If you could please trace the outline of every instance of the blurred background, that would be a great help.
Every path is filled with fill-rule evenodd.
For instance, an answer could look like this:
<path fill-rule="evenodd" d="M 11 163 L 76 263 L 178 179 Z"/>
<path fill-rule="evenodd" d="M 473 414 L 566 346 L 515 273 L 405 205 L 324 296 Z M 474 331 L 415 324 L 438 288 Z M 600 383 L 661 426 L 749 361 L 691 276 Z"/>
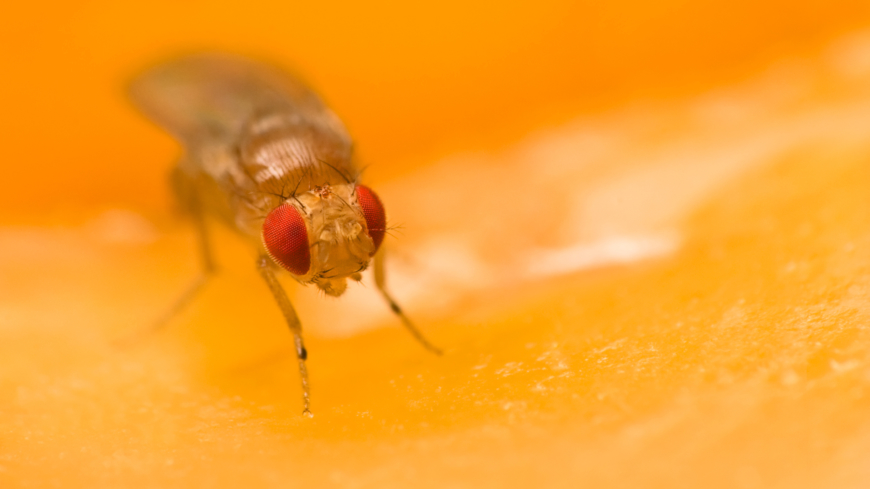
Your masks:
<path fill-rule="evenodd" d="M 539 128 L 557 126 L 578 116 L 640 100 L 664 100 L 739 81 L 783 57 L 809 56 L 835 38 L 864 26 L 870 16 L 870 6 L 861 1 L 735 2 L 666 0 L 658 2 L 535 2 L 446 2 L 427 7 L 388 2 L 362 5 L 354 2 L 153 2 L 121 5 L 114 2 L 67 2 L 9 5 L 2 21 L 2 55 L 6 69 L 0 96 L 7 171 L 0 202 L 9 213 L 42 213 L 63 206 L 120 204 L 148 208 L 165 208 L 168 198 L 164 175 L 177 151 L 167 136 L 149 126 L 124 100 L 123 83 L 144 67 L 182 52 L 221 50 L 270 58 L 303 74 L 345 121 L 357 141 L 361 160 L 371 165 L 372 180 L 397 175 L 451 153 L 494 150 Z"/>
<path fill-rule="evenodd" d="M 660 1 L 548 2 L 447 2 L 422 6 L 398 2 L 67 2 L 7 5 L 0 21 L 0 133 L 4 144 L 0 196 L 0 484 L 4 487 L 288 487 L 867 487 L 870 391 L 870 205 L 870 3 L 854 1 Z M 111 343 L 157 318 L 198 271 L 193 232 L 175 217 L 165 176 L 182 150 L 169 136 L 138 114 L 124 96 L 124 84 L 144 68 L 180 54 L 204 50 L 253 55 L 302 74 L 349 127 L 369 183 L 383 198 L 397 235 L 390 238 L 389 282 L 397 298 L 446 355 L 434 359 L 412 342 L 368 286 L 354 287 L 337 302 L 298 287 L 292 292 L 307 334 L 315 419 L 303 419 L 291 336 L 251 264 L 251 249 L 215 225 L 221 273 L 169 327 L 125 350 Z"/>

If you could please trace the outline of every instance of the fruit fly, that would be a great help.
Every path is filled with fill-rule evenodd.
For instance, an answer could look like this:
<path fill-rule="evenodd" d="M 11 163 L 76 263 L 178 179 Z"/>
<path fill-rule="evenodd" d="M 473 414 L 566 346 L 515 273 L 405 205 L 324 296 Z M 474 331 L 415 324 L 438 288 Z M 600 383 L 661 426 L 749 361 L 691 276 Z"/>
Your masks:
<path fill-rule="evenodd" d="M 248 239 L 257 252 L 256 266 L 284 316 L 293 335 L 301 380 L 305 415 L 310 416 L 310 392 L 306 364 L 308 354 L 304 344 L 300 319 L 275 273 L 285 271 L 303 285 L 313 284 L 329 296 L 340 296 L 347 289 L 347 280 L 360 281 L 362 272 L 373 265 L 376 288 L 413 336 L 429 351 L 440 353 L 413 325 L 385 288 L 384 251 L 382 244 L 386 231 L 386 212 L 379 197 L 372 189 L 359 183 L 360 173 L 353 160 L 351 139 L 341 121 L 329 110 L 312 90 L 296 78 L 273 67 L 230 56 L 202 55 L 180 59 L 151 69 L 132 81 L 129 94 L 138 108 L 182 143 L 185 151 L 171 174 L 172 188 L 180 204 L 196 225 L 202 257 L 202 274 L 181 299 L 176 310 L 193 297 L 216 271 L 205 218 L 212 215 Z"/>

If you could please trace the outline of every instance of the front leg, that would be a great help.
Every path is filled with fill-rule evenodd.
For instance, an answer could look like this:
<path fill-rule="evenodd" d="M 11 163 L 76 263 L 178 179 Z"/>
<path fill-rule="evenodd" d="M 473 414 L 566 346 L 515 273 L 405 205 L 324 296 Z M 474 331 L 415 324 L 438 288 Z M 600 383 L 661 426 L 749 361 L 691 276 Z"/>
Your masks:
<path fill-rule="evenodd" d="M 313 416 L 310 410 L 310 391 L 306 364 L 307 354 L 303 341 L 301 324 L 295 310 L 284 289 L 278 281 L 271 267 L 270 258 L 262 254 L 258 259 L 257 264 L 260 274 L 266 282 L 285 318 L 294 338 L 303 394 L 303 402 L 304 406 L 303 415 L 309 417 Z"/>
<path fill-rule="evenodd" d="M 404 325 L 415 338 L 421 343 L 424 348 L 437 355 L 441 355 L 443 352 L 428 341 L 404 313 L 400 307 L 391 296 L 386 289 L 386 283 L 384 261 L 385 248 L 383 245 L 373 258 L 374 264 L 374 274 L 376 287 L 387 302 L 394 313 L 400 318 Z"/>

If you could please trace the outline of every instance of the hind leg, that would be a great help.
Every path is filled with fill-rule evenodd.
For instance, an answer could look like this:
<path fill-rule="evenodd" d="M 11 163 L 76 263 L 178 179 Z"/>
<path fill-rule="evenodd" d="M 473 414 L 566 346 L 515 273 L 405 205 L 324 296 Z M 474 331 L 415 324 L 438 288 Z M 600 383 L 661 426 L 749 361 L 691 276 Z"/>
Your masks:
<path fill-rule="evenodd" d="M 176 167 L 171 176 L 171 185 L 176 197 L 176 201 L 184 215 L 192 219 L 196 231 L 201 265 L 200 272 L 162 315 L 150 325 L 116 342 L 122 345 L 128 345 L 160 330 L 189 305 L 199 294 L 216 272 L 215 262 L 201 201 L 193 181 L 183 171 Z"/>
<path fill-rule="evenodd" d="M 154 329 L 159 329 L 172 319 L 194 300 L 215 273 L 216 267 L 211 242 L 206 223 L 202 201 L 194 181 L 180 168 L 176 167 L 171 176 L 171 183 L 178 203 L 183 213 L 193 221 L 197 236 L 201 267 L 199 274 L 188 286 L 184 292 L 156 323 Z"/>

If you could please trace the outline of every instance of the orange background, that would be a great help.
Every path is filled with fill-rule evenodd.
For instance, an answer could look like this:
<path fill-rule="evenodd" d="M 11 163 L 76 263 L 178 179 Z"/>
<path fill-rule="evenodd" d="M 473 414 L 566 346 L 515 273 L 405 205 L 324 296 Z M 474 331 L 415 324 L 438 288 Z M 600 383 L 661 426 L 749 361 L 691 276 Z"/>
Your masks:
<path fill-rule="evenodd" d="M 303 73 L 347 123 L 375 180 L 458 150 L 493 149 L 543 125 L 564 122 L 580 112 L 599 109 L 639 97 L 665 97 L 736 79 L 784 54 L 807 53 L 836 34 L 864 24 L 870 16 L 870 3 L 858 1 L 759 2 L 746 0 L 695 2 L 682 0 L 591 2 L 544 1 L 532 2 L 442 2 L 428 6 L 411 6 L 401 2 L 226 2 L 211 1 L 123 3 L 105 1 L 40 3 L 14 2 L 4 8 L 0 41 L 4 70 L 0 85 L 5 163 L 0 205 L 10 213 L 40 213 L 66 204 L 85 205 L 119 203 L 144 207 L 165 206 L 168 199 L 163 176 L 176 151 L 167 137 L 148 126 L 124 101 L 123 83 L 143 66 L 184 51 L 215 49 L 270 57 Z"/>
<path fill-rule="evenodd" d="M 18 2 L 4 7 L 0 28 L 3 171 L 0 195 L 0 487 L 867 487 L 870 390 L 870 208 L 867 204 L 870 96 L 870 56 L 854 71 L 831 59 L 832 45 L 870 24 L 870 3 L 842 1 L 661 1 L 394 4 L 255 2 Z M 135 112 L 124 99 L 123 84 L 141 68 L 174 54 L 214 48 L 270 58 L 305 75 L 347 124 L 391 217 L 408 224 L 395 240 L 393 291 L 446 355 L 425 355 L 378 303 L 365 310 L 351 294 L 329 303 L 310 291 L 294 290 L 309 347 L 314 419 L 303 419 L 291 338 L 241 243 L 215 226 L 220 275 L 166 328 L 131 349 L 118 349 L 111 341 L 150 322 L 197 271 L 190 228 L 171 224 L 165 175 L 180 150 L 174 141 Z M 611 245 L 615 223 L 628 238 L 679 235 L 680 242 L 660 254 L 546 275 L 523 275 L 525 261 L 542 251 Z M 603 134 L 604 159 L 593 162 L 575 135 Z M 732 148 L 751 154 L 730 174 Z M 720 184 L 681 194 L 701 180 Z M 659 230 L 646 218 L 665 215 Z M 577 224 L 577 235 L 564 234 L 566 224 Z"/>

